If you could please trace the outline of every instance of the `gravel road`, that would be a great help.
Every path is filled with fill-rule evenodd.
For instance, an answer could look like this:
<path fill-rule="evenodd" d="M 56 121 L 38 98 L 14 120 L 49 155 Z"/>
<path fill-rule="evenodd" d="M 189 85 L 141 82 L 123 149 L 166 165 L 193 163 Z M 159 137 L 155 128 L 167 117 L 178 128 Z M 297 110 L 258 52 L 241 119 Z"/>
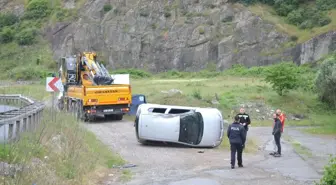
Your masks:
<path fill-rule="evenodd" d="M 260 143 L 260 151 L 256 154 L 243 154 L 245 168 L 231 170 L 228 151 L 221 149 L 198 149 L 164 145 L 144 146 L 138 143 L 136 139 L 133 123 L 128 121 L 121 121 L 117 122 L 105 122 L 85 124 L 88 129 L 97 135 L 96 136 L 113 150 L 119 153 L 128 163 L 138 165 L 130 169 L 132 173 L 132 180 L 126 183 L 119 182 L 119 184 L 138 185 L 201 185 L 242 184 L 258 185 L 263 184 L 294 184 L 292 185 L 311 184 L 322 176 L 316 166 L 313 166 L 296 152 L 288 141 L 282 139 L 283 156 L 280 158 L 274 158 L 268 154 L 273 148 L 272 137 L 270 128 L 260 127 L 251 127 L 247 137 L 256 138 Z M 324 156 L 323 152 L 333 152 L 320 149 L 314 145 L 309 145 L 314 139 L 312 136 L 302 134 L 297 139 L 306 140 L 308 145 L 315 151 Z M 108 178 L 103 184 L 106 185 L 112 184 L 116 185 L 117 183 Z M 289 133 L 291 137 L 297 136 L 299 131 L 294 130 Z M 335 142 L 329 146 L 334 148 Z M 316 138 L 317 142 L 322 138 Z M 201 150 L 205 153 L 197 153 Z M 328 139 L 324 140 L 329 143 Z"/>

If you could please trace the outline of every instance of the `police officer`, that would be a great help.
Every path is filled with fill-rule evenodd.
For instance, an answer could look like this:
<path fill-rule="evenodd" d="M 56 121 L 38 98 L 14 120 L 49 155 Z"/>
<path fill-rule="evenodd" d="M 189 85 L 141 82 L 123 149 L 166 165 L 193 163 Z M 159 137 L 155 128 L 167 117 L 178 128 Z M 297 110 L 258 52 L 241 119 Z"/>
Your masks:
<path fill-rule="evenodd" d="M 247 134 L 248 129 L 249 131 L 249 126 L 251 123 L 250 117 L 246 112 L 245 114 L 245 110 L 246 109 L 242 108 L 240 109 L 240 113 L 236 115 L 239 117 L 239 123 L 244 126 L 246 132 L 244 133 Z M 245 141 L 243 144 L 245 148 Z M 246 139 L 246 134 L 245 137 Z"/>
<path fill-rule="evenodd" d="M 235 163 L 236 153 L 237 151 L 237 157 L 238 165 L 239 167 L 243 167 L 242 161 L 242 157 L 243 145 L 245 143 L 246 137 L 244 126 L 239 123 L 239 117 L 240 116 L 236 115 L 233 123 L 229 125 L 227 132 L 227 137 L 229 138 L 231 154 L 231 169 L 234 169 L 235 167 Z"/>

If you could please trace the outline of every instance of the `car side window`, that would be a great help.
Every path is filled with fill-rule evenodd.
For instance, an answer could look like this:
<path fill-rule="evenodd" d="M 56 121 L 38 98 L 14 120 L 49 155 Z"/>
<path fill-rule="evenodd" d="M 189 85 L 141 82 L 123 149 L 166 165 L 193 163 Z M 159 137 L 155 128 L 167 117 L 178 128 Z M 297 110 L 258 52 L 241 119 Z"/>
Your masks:
<path fill-rule="evenodd" d="M 180 114 L 185 113 L 191 111 L 188 109 L 176 109 L 172 108 L 168 113 L 169 114 Z"/>
<path fill-rule="evenodd" d="M 154 113 L 166 113 L 164 112 L 168 109 L 164 108 L 149 108 L 148 111 Z"/>

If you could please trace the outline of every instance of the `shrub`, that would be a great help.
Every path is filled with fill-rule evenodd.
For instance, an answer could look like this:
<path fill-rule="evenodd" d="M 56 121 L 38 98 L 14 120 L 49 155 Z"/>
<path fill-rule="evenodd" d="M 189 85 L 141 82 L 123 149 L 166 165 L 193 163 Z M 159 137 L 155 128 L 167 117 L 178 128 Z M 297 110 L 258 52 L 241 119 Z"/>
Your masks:
<path fill-rule="evenodd" d="M 48 0 L 31 0 L 28 4 L 26 9 L 24 17 L 28 19 L 39 19 L 44 18 L 50 15 L 52 8 L 51 10 L 50 1 Z"/>
<path fill-rule="evenodd" d="M 107 12 L 111 10 L 112 9 L 112 5 L 108 4 L 105 4 L 103 8 L 104 12 Z"/>
<path fill-rule="evenodd" d="M 37 29 L 33 28 L 26 28 L 21 31 L 16 35 L 16 39 L 19 45 L 31 45 L 35 42 L 35 38 L 37 34 Z"/>
<path fill-rule="evenodd" d="M 325 167 L 324 175 L 323 176 L 319 183 L 316 184 L 319 185 L 335 185 L 336 183 L 336 157 L 332 157 L 334 158 L 331 158 L 328 165 L 326 166 Z"/>
<path fill-rule="evenodd" d="M 45 78 L 48 74 L 48 72 L 43 70 L 42 68 L 39 68 L 31 66 L 32 67 L 21 67 L 15 68 L 9 71 L 8 74 L 9 78 L 16 80 L 34 80 L 41 79 Z"/>
<path fill-rule="evenodd" d="M 19 21 L 19 18 L 15 15 L 11 13 L 1 13 L 0 16 L 0 29 L 4 27 L 13 25 Z"/>
<path fill-rule="evenodd" d="M 336 57 L 331 57 L 326 59 L 325 59 L 321 65 L 316 78 L 315 83 L 317 91 L 318 94 L 321 101 L 326 103 L 333 108 L 336 108 L 336 80 Z"/>
<path fill-rule="evenodd" d="M 0 43 L 8 43 L 13 41 L 15 35 L 14 31 L 10 28 L 9 27 L 5 27 L 0 33 Z"/>
<path fill-rule="evenodd" d="M 316 5 L 318 9 L 323 10 L 330 10 L 336 8 L 336 1 L 334 0 L 316 0 Z"/>
<path fill-rule="evenodd" d="M 295 89 L 298 87 L 300 80 L 298 77 L 299 75 L 298 76 L 299 71 L 297 66 L 294 63 L 290 62 L 282 62 L 280 63 L 272 66 L 268 72 L 267 73 L 265 79 L 265 81 L 271 84 L 273 89 L 274 90 L 281 96 L 286 92 L 289 90 Z"/>
<path fill-rule="evenodd" d="M 301 9 L 295 10 L 291 12 L 287 15 L 287 21 L 291 24 L 298 26 L 306 19 L 304 16 L 304 10 L 300 8 Z"/>

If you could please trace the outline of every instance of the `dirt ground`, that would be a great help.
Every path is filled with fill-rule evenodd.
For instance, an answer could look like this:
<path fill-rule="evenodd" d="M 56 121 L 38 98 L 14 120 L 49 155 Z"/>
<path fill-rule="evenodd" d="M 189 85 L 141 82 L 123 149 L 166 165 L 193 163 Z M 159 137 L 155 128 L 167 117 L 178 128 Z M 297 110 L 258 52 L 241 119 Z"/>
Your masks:
<path fill-rule="evenodd" d="M 328 154 L 336 154 L 336 138 L 332 137 L 320 137 L 307 135 L 302 133 L 296 128 L 286 128 L 282 143 L 283 156 L 279 158 L 275 158 L 268 153 L 273 150 L 272 134 L 270 128 L 264 127 L 253 127 L 249 130 L 248 137 L 255 137 L 260 143 L 259 151 L 255 154 L 243 154 L 243 158 L 244 168 L 230 169 L 230 155 L 228 151 L 224 149 L 201 149 L 172 146 L 162 144 L 158 144 L 151 146 L 145 146 L 138 143 L 136 139 L 133 123 L 125 120 L 117 122 L 105 122 L 85 124 L 85 126 L 114 151 L 118 152 L 128 163 L 136 165 L 136 167 L 130 168 L 132 175 L 132 179 L 127 182 L 117 182 L 112 178 L 106 178 L 101 185 L 117 185 L 121 184 L 136 185 L 203 185 L 246 184 L 252 185 L 269 184 L 279 185 L 288 184 L 298 185 L 309 184 L 313 184 L 314 180 L 320 179 L 323 165 L 326 164 Z M 300 146 L 307 148 L 304 152 L 312 154 L 308 157 L 301 153 L 295 150 L 292 146 L 293 140 L 300 142 Z M 287 142 L 286 138 L 293 138 Z M 204 151 L 204 153 L 199 153 L 199 151 Z"/>

